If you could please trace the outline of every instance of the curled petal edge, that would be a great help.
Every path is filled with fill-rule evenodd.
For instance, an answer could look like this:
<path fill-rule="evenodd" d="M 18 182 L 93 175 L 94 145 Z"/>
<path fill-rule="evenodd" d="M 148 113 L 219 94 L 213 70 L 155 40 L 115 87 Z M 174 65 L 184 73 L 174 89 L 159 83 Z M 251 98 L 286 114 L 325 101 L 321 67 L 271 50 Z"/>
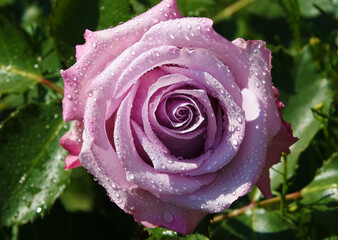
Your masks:
<path fill-rule="evenodd" d="M 276 103 L 281 121 L 281 127 L 277 134 L 273 137 L 272 142 L 267 151 L 266 162 L 260 177 L 256 184 L 264 196 L 268 198 L 272 197 L 272 194 L 270 184 L 269 169 L 274 165 L 280 162 L 281 160 L 282 153 L 290 154 L 290 150 L 289 147 L 293 144 L 298 141 L 298 138 L 293 136 L 291 125 L 285 121 L 282 117 L 281 111 L 284 107 L 283 103 L 279 101 L 279 93 L 276 87 L 272 87 L 274 94 Z"/>
<path fill-rule="evenodd" d="M 63 148 L 69 152 L 65 160 L 65 170 L 67 170 L 81 166 L 81 164 L 79 160 L 79 155 L 81 151 L 83 142 L 82 137 L 84 126 L 82 122 L 80 121 L 75 121 L 75 122 L 71 128 L 60 140 L 60 144 Z"/>

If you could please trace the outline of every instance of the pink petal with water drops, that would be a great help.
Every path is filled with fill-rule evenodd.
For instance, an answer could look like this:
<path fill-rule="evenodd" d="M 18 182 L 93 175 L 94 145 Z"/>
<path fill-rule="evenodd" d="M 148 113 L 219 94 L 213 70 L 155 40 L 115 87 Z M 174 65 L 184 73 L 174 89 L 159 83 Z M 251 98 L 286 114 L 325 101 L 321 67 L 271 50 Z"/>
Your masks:
<path fill-rule="evenodd" d="M 281 123 L 281 127 L 279 131 L 272 140 L 272 142 L 267 151 L 267 157 L 265 165 L 262 173 L 256 185 L 258 186 L 262 193 L 266 197 L 272 197 L 271 189 L 270 185 L 269 170 L 273 165 L 278 163 L 281 161 L 281 157 L 282 153 L 290 154 L 289 147 L 293 144 L 298 141 L 298 138 L 294 137 L 293 136 L 290 124 L 288 123 L 282 118 L 281 111 L 285 105 L 278 100 L 279 96 L 279 92 L 278 92 L 277 88 L 273 87 L 274 96 L 275 96 L 276 105 L 278 106 L 278 110 L 280 115 Z"/>
<path fill-rule="evenodd" d="M 279 113 L 277 107 L 274 103 L 274 94 L 272 90 L 271 71 L 271 51 L 267 49 L 264 41 L 258 40 L 254 40 L 246 41 L 242 39 L 237 39 L 232 42 L 242 49 L 245 56 L 249 71 L 247 77 L 247 82 L 239 83 L 252 91 L 260 101 L 263 108 L 264 107 L 267 114 L 267 123 L 268 137 L 271 138 L 277 134 L 281 126 L 281 123 Z"/>
<path fill-rule="evenodd" d="M 202 187 L 198 190 L 191 194 L 181 195 L 175 197 L 171 196 L 162 195 L 161 199 L 182 207 L 210 212 L 219 212 L 228 207 L 238 198 L 249 192 L 258 179 L 265 162 L 266 148 L 267 144 L 266 131 L 266 121 L 263 109 L 261 109 L 257 98 L 249 90 L 245 89 L 242 91 L 243 97 L 243 108 L 246 113 L 247 121 L 245 131 L 245 137 L 237 154 L 225 167 L 220 170 L 216 179 L 211 184 Z"/>
<path fill-rule="evenodd" d="M 94 32 L 88 30 L 85 32 L 86 44 L 78 46 L 76 56 L 78 61 L 70 68 L 61 72 L 64 82 L 64 86 L 65 96 L 63 100 L 63 116 L 65 121 L 76 120 L 82 120 L 85 102 L 88 97 L 86 89 L 96 77 L 101 72 L 105 69 L 107 64 L 113 60 L 131 45 L 138 41 L 148 29 L 159 22 L 182 17 L 177 8 L 176 4 L 176 0 L 164 0 L 153 8 L 129 21 L 112 29 L 103 30 Z"/>
<path fill-rule="evenodd" d="M 83 127 L 84 127 L 82 122 L 80 121 L 75 121 L 75 122 L 71 128 L 60 140 L 60 144 L 63 148 L 69 152 L 68 156 L 66 157 L 65 164 L 66 164 L 65 169 L 67 170 L 73 168 L 75 168 L 81 166 L 81 164 L 79 161 L 79 157 L 78 157 L 81 151 L 83 140 L 82 141 Z"/>

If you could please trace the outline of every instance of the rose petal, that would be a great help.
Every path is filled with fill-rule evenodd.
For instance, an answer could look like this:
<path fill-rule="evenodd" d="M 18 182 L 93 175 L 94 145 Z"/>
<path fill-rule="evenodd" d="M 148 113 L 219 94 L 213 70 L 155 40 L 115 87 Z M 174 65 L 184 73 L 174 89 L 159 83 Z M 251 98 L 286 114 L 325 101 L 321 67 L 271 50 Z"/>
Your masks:
<path fill-rule="evenodd" d="M 67 170 L 74 168 L 80 167 L 81 165 L 80 161 L 79 160 L 79 156 L 72 155 L 68 154 L 70 155 L 67 155 L 65 161 L 65 165 L 64 169 Z"/>
<path fill-rule="evenodd" d="M 279 130 L 281 126 L 281 123 L 277 107 L 275 104 L 271 104 L 274 102 L 274 94 L 272 90 L 271 73 L 271 51 L 266 48 L 265 42 L 258 40 L 252 40 L 247 42 L 242 39 L 237 39 L 232 42 L 243 49 L 243 54 L 247 54 L 246 59 L 248 59 L 249 71 L 250 69 L 246 82 L 239 83 L 251 90 L 259 100 L 267 113 L 268 134 L 268 138 L 271 138 L 276 135 Z"/>
<path fill-rule="evenodd" d="M 254 184 L 258 179 L 265 162 L 265 156 L 267 143 L 266 140 L 266 119 L 257 99 L 249 90 L 245 89 L 243 92 L 243 108 L 245 112 L 250 110 L 252 115 L 257 117 L 246 122 L 245 137 L 239 151 L 232 161 L 219 171 L 217 178 L 210 184 L 208 186 L 204 186 L 192 194 L 181 195 L 177 196 L 161 195 L 161 199 L 182 207 L 210 212 L 219 212 L 228 207 L 238 198 L 249 192 Z"/>
<path fill-rule="evenodd" d="M 149 88 L 148 97 L 144 103 L 143 116 L 145 131 L 149 138 L 155 140 L 155 142 L 158 137 L 166 147 L 177 156 L 181 156 L 186 158 L 190 158 L 204 149 L 208 150 L 213 143 L 216 130 L 216 124 L 211 115 L 213 114 L 211 105 L 203 107 L 208 107 L 208 127 L 211 130 L 208 130 L 209 139 L 204 140 L 205 125 L 200 124 L 205 120 L 202 113 L 198 114 L 199 120 L 186 129 L 182 130 L 169 129 L 159 124 L 156 120 L 155 114 L 151 114 L 153 110 L 148 110 L 148 101 L 153 96 L 154 92 L 168 85 L 172 86 L 162 91 L 161 94 L 156 96 L 157 101 L 153 102 L 155 109 L 162 98 L 166 98 L 166 96 L 181 96 L 183 98 L 189 95 L 193 96 L 197 99 L 209 99 L 205 93 L 205 91 L 193 89 L 179 89 L 175 90 L 171 88 L 176 85 L 175 83 L 180 83 L 179 86 L 183 87 L 183 84 L 190 84 L 192 87 L 194 84 L 193 80 L 187 78 L 176 74 L 177 75 L 167 75 L 158 79 L 158 81 Z M 196 103 L 195 107 L 196 111 L 202 111 L 202 107 L 200 103 Z M 158 165 L 154 162 L 155 170 Z M 189 146 L 195 146 L 194 148 L 190 148 Z M 148 114 L 150 117 L 148 120 Z M 165 166 L 162 163 L 161 166 Z"/>
<path fill-rule="evenodd" d="M 281 127 L 279 131 L 272 140 L 272 142 L 267 151 L 266 162 L 262 173 L 256 185 L 258 186 L 262 193 L 266 197 L 272 197 L 271 189 L 270 185 L 269 170 L 273 165 L 279 163 L 281 158 L 282 152 L 286 153 L 290 153 L 289 147 L 293 144 L 298 141 L 298 138 L 294 137 L 293 136 L 291 128 L 289 124 L 283 120 L 282 116 L 281 111 L 284 107 L 283 103 L 279 102 L 278 98 L 279 94 L 277 88 L 273 87 L 275 98 L 276 104 L 278 107 L 279 112 L 281 121 L 282 122 Z"/>
<path fill-rule="evenodd" d="M 144 162 L 137 153 L 133 142 L 130 119 L 130 114 L 134 97 L 138 86 L 136 84 L 122 102 L 118 110 L 114 134 L 114 140 L 117 154 L 127 173 L 127 179 L 132 182 L 136 183 L 138 186 L 155 194 L 171 194 L 175 195 L 195 191 L 202 186 L 210 183 L 214 178 L 216 174 L 207 174 L 202 176 L 192 177 L 187 177 L 174 174 L 164 174 L 158 172 Z"/>
<path fill-rule="evenodd" d="M 188 234 L 192 232 L 198 223 L 206 214 L 202 212 L 189 209 L 183 209 L 162 201 L 158 199 L 153 195 L 146 191 L 137 187 L 138 186 L 128 181 L 127 181 L 124 169 L 123 168 L 118 157 L 112 148 L 106 148 L 105 143 L 98 141 L 94 142 L 89 141 L 85 141 L 84 147 L 80 156 L 83 166 L 87 169 L 97 178 L 99 183 L 106 189 L 112 201 L 114 202 L 127 213 L 134 215 L 135 220 L 141 222 L 149 227 L 159 226 L 174 230 L 184 234 Z M 85 139 L 91 138 L 95 137 L 90 134 L 86 134 Z"/>
<path fill-rule="evenodd" d="M 66 158 L 65 162 L 66 164 L 65 169 L 67 170 L 73 168 L 75 168 L 81 166 L 81 164 L 78 157 L 81 151 L 83 140 L 82 141 L 83 127 L 83 123 L 79 121 L 75 121 L 75 122 L 71 128 L 60 140 L 60 144 L 63 148 L 69 152 L 69 154 Z"/>
<path fill-rule="evenodd" d="M 189 163 L 186 167 L 185 163 L 175 162 L 176 159 L 171 156 L 165 151 L 166 146 L 158 147 L 161 142 L 153 132 L 148 119 L 148 104 L 144 104 L 143 117 L 144 128 L 149 140 L 145 139 L 140 139 L 140 134 L 136 132 L 144 149 L 149 155 L 153 157 L 153 162 L 155 169 L 161 170 L 163 172 L 177 172 L 188 175 L 195 176 L 219 170 L 222 167 L 229 162 L 236 153 L 239 146 L 240 146 L 241 140 L 238 136 L 242 136 L 245 128 L 244 125 L 244 116 L 241 116 L 242 113 L 240 108 L 233 102 L 231 97 L 222 86 L 222 85 L 210 76 L 210 75 L 191 70 L 179 68 L 176 72 L 179 71 L 192 78 L 196 81 L 189 83 L 193 85 L 197 83 L 199 85 L 211 87 L 210 92 L 219 93 L 220 101 L 223 105 L 226 113 L 227 111 L 229 116 L 228 123 L 232 126 L 234 126 L 233 130 L 238 129 L 225 135 L 221 145 L 214 150 L 209 151 L 196 158 L 189 160 Z M 156 86 L 154 91 L 151 87 L 148 93 L 148 98 L 153 95 L 153 92 L 157 90 Z M 173 83 L 175 80 L 167 81 L 166 82 L 167 76 L 162 80 L 168 84 Z M 177 76 L 176 81 L 180 82 L 185 81 Z M 212 159 L 212 164 L 205 160 L 207 159 Z M 201 166 L 201 160 L 205 163 Z M 198 167 L 195 169 L 191 169 L 191 167 Z M 168 71 L 172 68 L 165 68 Z M 161 81 L 157 82 L 162 86 Z M 241 122 L 237 122 L 239 118 Z M 151 141 L 154 144 L 150 144 Z"/>
<path fill-rule="evenodd" d="M 65 90 L 65 96 L 63 100 L 63 116 L 65 121 L 76 120 L 82 120 L 85 102 L 88 97 L 87 92 L 82 90 L 87 88 L 99 73 L 103 71 L 108 63 L 112 61 L 132 44 L 138 41 L 148 29 L 159 22 L 177 18 L 182 16 L 179 12 L 176 5 L 176 0 L 164 0 L 153 8 L 129 21 L 112 29 L 103 30 L 94 32 L 88 30 L 85 32 L 86 44 L 78 46 L 76 56 L 78 61 L 72 67 L 60 73 L 64 80 Z"/>

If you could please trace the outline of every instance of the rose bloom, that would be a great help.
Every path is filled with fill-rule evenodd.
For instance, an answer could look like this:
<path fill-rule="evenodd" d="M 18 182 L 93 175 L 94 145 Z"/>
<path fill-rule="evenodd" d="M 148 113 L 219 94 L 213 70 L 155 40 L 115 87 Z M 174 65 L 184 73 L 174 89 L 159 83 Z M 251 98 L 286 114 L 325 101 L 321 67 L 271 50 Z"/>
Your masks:
<path fill-rule="evenodd" d="M 256 184 L 265 196 L 271 196 L 269 173 L 269 168 L 280 160 L 282 152 L 289 153 L 289 148 L 297 139 L 293 137 L 290 126 L 282 119 L 280 110 L 285 106 L 278 100 L 278 92 L 271 83 L 271 54 L 263 41 L 246 41 L 240 38 L 230 42 L 215 32 L 212 27 L 212 20 L 205 18 L 184 18 L 178 11 L 175 0 L 164 0 L 155 7 L 127 22 L 114 28 L 93 32 L 87 30 L 85 34 L 86 44 L 75 47 L 77 62 L 70 68 L 61 72 L 64 82 L 63 116 L 65 121 L 74 121 L 72 128 L 61 140 L 61 145 L 70 152 L 66 159 L 66 169 L 83 166 L 95 177 L 106 190 L 111 200 L 127 213 L 132 214 L 136 220 L 148 227 L 161 226 L 185 234 L 191 233 L 199 222 L 206 214 L 219 212 L 230 206 L 235 200 L 244 195 Z"/>

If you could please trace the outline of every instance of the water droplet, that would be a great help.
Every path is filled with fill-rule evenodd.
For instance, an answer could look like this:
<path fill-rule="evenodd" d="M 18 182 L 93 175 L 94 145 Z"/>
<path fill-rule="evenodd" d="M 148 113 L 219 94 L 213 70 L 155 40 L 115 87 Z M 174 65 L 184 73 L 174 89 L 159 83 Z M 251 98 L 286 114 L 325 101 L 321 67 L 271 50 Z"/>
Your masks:
<path fill-rule="evenodd" d="M 128 172 L 127 175 L 127 180 L 133 180 L 134 178 L 134 174 Z"/>
<path fill-rule="evenodd" d="M 235 147 L 236 145 L 237 147 L 238 143 L 237 139 L 232 139 L 232 143 Z"/>
<path fill-rule="evenodd" d="M 68 99 L 72 99 L 72 98 L 71 94 L 68 94 L 66 95 Z"/>
<path fill-rule="evenodd" d="M 172 32 L 168 32 L 167 34 L 171 39 L 175 39 L 175 37 L 173 33 Z"/>
<path fill-rule="evenodd" d="M 26 179 L 27 175 L 25 174 L 20 178 L 19 183 L 22 184 Z"/>
<path fill-rule="evenodd" d="M 242 118 L 240 117 L 238 117 L 237 120 L 239 123 L 242 123 Z"/>
<path fill-rule="evenodd" d="M 235 128 L 233 125 L 229 125 L 229 129 L 228 127 L 229 132 L 232 132 L 230 133 L 234 132 Z"/>

